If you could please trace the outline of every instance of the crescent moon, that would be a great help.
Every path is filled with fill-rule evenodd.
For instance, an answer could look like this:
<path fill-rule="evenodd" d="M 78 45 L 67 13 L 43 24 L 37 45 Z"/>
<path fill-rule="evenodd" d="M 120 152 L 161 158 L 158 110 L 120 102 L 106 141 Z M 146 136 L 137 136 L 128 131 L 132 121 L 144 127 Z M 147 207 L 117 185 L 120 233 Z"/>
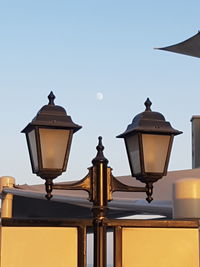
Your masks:
<path fill-rule="evenodd" d="M 103 93 L 99 92 L 96 94 L 96 98 L 99 100 L 103 100 Z"/>

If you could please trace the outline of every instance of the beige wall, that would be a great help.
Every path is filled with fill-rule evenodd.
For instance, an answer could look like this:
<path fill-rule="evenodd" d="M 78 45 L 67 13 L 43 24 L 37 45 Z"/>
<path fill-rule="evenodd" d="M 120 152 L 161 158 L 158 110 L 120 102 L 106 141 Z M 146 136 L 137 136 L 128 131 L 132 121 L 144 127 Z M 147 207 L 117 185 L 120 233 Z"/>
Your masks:
<path fill-rule="evenodd" d="M 77 228 L 73 228 L 67 227 L 68 228 L 45 227 L 1 227 L 1 232 L 0 236 L 1 244 L 1 250 L 0 267 L 46 267 L 44 266 L 53 267 L 77 267 L 77 262 L 78 258 L 77 255 L 78 251 L 77 246 Z"/>
<path fill-rule="evenodd" d="M 144 267 L 146 266 L 151 267 L 199 267 L 199 229 L 165 228 L 123 228 L 122 233 L 122 267 Z"/>

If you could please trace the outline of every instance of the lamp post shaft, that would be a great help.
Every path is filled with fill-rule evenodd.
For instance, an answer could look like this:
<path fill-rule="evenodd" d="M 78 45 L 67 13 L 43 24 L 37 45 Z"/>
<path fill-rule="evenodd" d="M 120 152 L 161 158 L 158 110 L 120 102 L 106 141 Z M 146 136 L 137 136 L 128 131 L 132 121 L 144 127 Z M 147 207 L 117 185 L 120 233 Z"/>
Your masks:
<path fill-rule="evenodd" d="M 104 148 L 102 144 L 102 139 L 103 138 L 99 137 L 99 143 L 97 147 L 97 156 L 92 160 L 93 165 L 93 169 L 92 173 L 93 179 L 92 178 L 93 184 L 93 216 L 94 238 L 94 267 L 106 267 L 107 259 L 106 255 L 107 253 L 107 241 L 106 237 L 107 237 L 106 227 L 103 222 L 103 219 L 106 217 L 108 200 L 108 189 L 107 168 L 108 160 L 104 157 L 103 152 Z"/>
<path fill-rule="evenodd" d="M 104 226 L 102 220 L 94 219 L 93 223 L 94 231 L 94 267 L 106 267 L 107 261 L 107 256 L 106 258 L 107 251 L 106 226 Z"/>

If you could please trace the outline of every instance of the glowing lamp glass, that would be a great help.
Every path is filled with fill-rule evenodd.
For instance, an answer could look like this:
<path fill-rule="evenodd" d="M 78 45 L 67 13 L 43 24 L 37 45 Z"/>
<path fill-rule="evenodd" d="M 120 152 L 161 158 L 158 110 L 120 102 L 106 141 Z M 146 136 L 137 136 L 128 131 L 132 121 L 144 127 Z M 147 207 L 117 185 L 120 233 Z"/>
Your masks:
<path fill-rule="evenodd" d="M 125 138 L 126 145 L 132 176 L 138 176 L 151 173 L 154 174 L 159 174 L 164 173 L 167 167 L 168 163 L 169 156 L 171 148 L 171 143 L 172 139 L 171 135 L 167 135 L 147 134 L 143 133 L 139 134 L 130 135 Z"/>

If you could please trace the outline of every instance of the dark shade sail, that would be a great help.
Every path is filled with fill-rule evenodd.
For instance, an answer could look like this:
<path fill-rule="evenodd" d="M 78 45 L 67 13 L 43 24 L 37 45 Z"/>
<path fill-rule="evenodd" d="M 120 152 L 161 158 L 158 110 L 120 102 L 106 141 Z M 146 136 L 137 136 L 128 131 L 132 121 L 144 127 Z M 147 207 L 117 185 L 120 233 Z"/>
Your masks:
<path fill-rule="evenodd" d="M 184 41 L 177 44 L 161 48 L 156 48 L 156 49 L 168 51 L 181 54 L 187 55 L 200 58 L 200 30 L 197 34 L 190 38 Z"/>

